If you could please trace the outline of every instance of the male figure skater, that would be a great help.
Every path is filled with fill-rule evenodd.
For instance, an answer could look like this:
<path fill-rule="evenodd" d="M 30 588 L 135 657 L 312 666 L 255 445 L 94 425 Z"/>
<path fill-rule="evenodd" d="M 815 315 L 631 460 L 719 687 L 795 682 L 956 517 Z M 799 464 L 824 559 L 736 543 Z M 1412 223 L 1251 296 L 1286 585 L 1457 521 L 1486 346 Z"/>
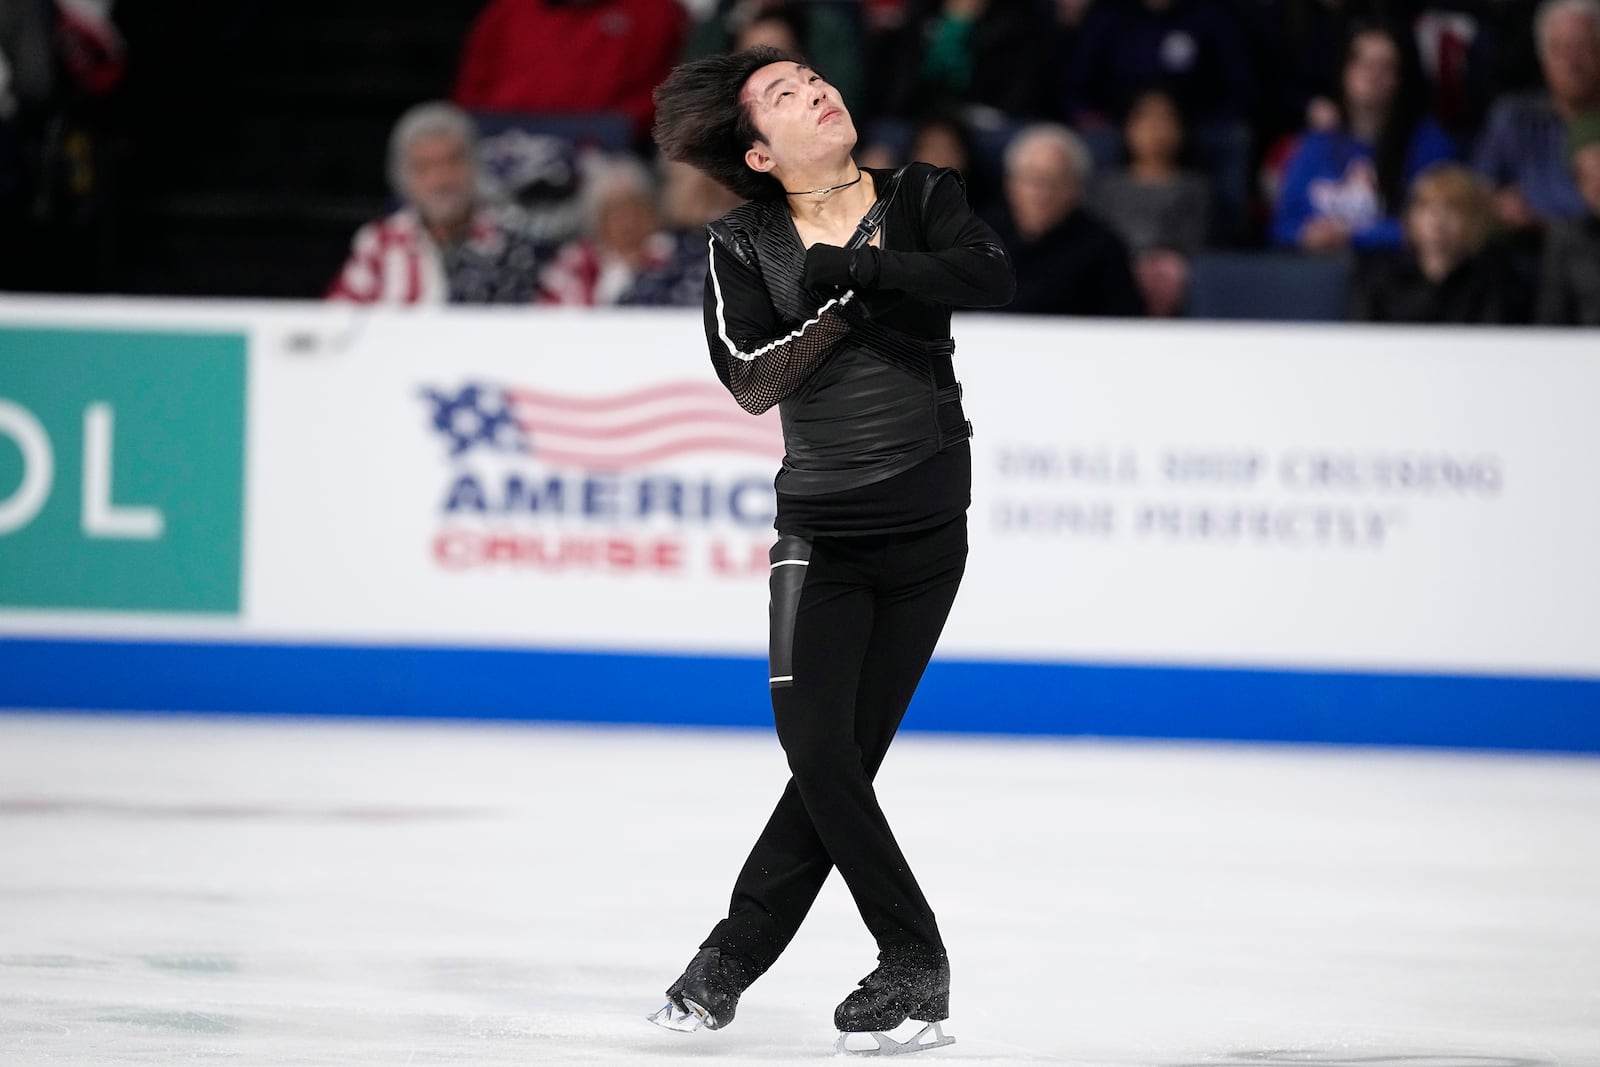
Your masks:
<path fill-rule="evenodd" d="M 656 141 L 669 158 L 690 163 L 749 201 L 711 225 L 704 326 L 713 367 L 739 403 L 752 414 L 780 406 L 786 454 L 776 481 L 778 540 L 771 552 L 770 686 L 776 729 L 793 775 L 735 883 L 729 914 L 713 929 L 653 1020 L 676 1029 L 720 1028 L 732 1021 L 740 994 L 773 964 L 798 929 L 832 867 L 838 867 L 878 948 L 878 967 L 837 1007 L 840 1051 L 854 1034 L 870 1035 L 868 1052 L 921 1050 L 952 1042 L 937 1025 L 948 1016 L 950 966 L 934 916 L 879 806 L 872 783 L 939 638 L 964 571 L 971 472 L 969 433 L 952 364 L 951 309 L 1004 305 L 1014 292 L 1013 266 L 994 233 L 971 212 L 958 174 L 919 163 L 894 172 L 858 168 L 852 159 L 856 128 L 835 89 L 799 58 L 768 47 L 685 63 L 657 91 Z M 904 1043 L 884 1034 L 910 1019 L 928 1024 Z"/>

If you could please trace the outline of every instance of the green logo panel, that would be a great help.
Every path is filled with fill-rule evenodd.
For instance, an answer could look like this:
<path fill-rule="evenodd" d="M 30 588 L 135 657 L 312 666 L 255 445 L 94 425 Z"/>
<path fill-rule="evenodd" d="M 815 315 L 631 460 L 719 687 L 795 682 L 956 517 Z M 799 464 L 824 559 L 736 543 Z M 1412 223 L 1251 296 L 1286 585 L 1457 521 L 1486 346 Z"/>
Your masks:
<path fill-rule="evenodd" d="M 69 608 L 170 612 L 238 613 L 240 603 L 247 341 L 243 334 L 0 328 L 0 607 Z"/>

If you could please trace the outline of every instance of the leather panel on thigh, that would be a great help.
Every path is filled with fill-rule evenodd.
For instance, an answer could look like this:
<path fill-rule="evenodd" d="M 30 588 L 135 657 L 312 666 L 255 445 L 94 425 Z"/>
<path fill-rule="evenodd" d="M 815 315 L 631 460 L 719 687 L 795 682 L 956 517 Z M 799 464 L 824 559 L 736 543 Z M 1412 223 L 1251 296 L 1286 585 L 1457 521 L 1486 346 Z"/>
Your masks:
<path fill-rule="evenodd" d="M 781 535 L 770 551 L 770 605 L 769 679 L 772 688 L 791 687 L 794 681 L 793 648 L 797 614 L 802 590 L 810 562 L 812 543 L 808 539 L 793 535 Z"/>

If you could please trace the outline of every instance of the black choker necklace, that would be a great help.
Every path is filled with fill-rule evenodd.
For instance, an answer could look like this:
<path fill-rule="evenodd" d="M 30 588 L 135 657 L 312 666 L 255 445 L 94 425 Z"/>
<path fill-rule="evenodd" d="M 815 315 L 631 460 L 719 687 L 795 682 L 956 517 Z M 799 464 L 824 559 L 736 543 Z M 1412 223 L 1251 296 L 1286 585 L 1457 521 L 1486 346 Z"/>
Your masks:
<path fill-rule="evenodd" d="M 863 173 L 858 166 L 857 177 L 848 182 L 825 188 L 801 191 L 793 191 L 785 190 L 786 196 L 807 195 L 822 195 L 857 184 L 861 181 Z"/>

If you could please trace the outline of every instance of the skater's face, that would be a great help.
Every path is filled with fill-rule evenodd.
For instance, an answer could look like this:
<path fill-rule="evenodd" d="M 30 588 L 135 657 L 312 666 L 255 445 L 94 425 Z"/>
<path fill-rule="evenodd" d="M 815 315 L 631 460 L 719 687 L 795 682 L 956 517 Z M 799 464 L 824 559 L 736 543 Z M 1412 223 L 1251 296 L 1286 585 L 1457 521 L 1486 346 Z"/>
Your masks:
<path fill-rule="evenodd" d="M 858 137 L 850 115 L 836 89 L 808 66 L 784 60 L 760 68 L 746 80 L 740 97 L 762 138 L 746 152 L 745 161 L 753 170 L 772 174 L 782 182 L 786 174 L 806 174 L 838 167 L 849 157 Z"/>
<path fill-rule="evenodd" d="M 474 198 L 475 172 L 472 163 L 470 146 L 461 137 L 445 133 L 431 133 L 418 136 L 405 147 L 402 168 L 403 195 L 427 223 L 449 224 L 461 221 L 469 212 Z"/>

